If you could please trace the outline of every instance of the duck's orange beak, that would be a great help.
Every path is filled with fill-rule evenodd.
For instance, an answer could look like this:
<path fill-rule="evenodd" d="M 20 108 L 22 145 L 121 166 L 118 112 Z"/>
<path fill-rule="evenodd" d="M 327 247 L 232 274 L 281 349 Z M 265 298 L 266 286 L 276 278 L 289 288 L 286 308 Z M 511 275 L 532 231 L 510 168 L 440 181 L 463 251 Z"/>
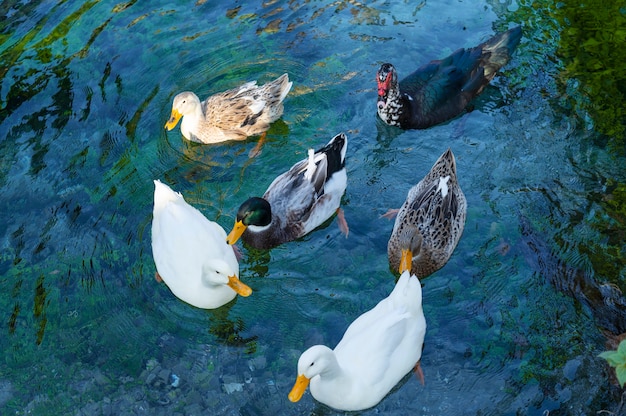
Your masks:
<path fill-rule="evenodd" d="M 226 240 L 229 245 L 232 245 L 236 243 L 243 233 L 247 227 L 241 220 L 236 220 L 233 228 L 229 234 L 228 235 Z"/>
<path fill-rule="evenodd" d="M 182 116 L 182 114 L 176 109 L 172 109 L 172 111 L 170 117 L 168 121 L 165 125 L 165 127 L 168 131 L 173 129 L 175 127 Z"/>
<path fill-rule="evenodd" d="M 298 375 L 295 383 L 290 393 L 289 393 L 288 397 L 291 402 L 298 402 L 301 398 L 306 390 L 309 384 L 309 379 L 303 375 Z"/>
<path fill-rule="evenodd" d="M 228 286 L 232 288 L 235 292 L 241 296 L 245 297 L 249 296 L 252 292 L 252 289 L 248 286 L 242 282 L 241 282 L 237 276 L 233 275 L 234 276 L 229 276 L 229 279 Z"/>
<path fill-rule="evenodd" d="M 410 249 L 402 249 L 402 252 L 399 267 L 399 273 L 401 274 L 406 270 L 411 271 L 412 267 L 412 261 L 413 257 L 412 252 Z"/>

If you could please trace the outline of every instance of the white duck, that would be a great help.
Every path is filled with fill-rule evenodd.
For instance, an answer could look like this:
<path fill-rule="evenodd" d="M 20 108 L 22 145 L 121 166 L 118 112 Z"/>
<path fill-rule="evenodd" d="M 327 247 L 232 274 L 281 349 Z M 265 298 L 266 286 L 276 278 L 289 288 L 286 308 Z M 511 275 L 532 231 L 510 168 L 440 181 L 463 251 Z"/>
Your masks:
<path fill-rule="evenodd" d="M 360 316 L 349 326 L 341 340 L 334 350 L 322 345 L 315 345 L 304 352 L 298 362 L 298 375 L 295 384 L 288 397 L 293 402 L 299 401 L 309 384 L 313 398 L 336 409 L 350 411 L 367 409 L 379 403 L 400 380 L 412 369 L 421 375 L 419 365 L 426 328 L 426 323 L 422 308 L 422 293 L 420 281 L 407 270 L 403 272 L 395 287 L 389 296 L 378 303 L 374 308 Z"/>
<path fill-rule="evenodd" d="M 226 233 L 217 223 L 209 221 L 201 212 L 187 203 L 182 196 L 158 180 L 155 180 L 154 205 L 152 227 L 152 249 L 157 271 L 157 280 L 162 279 L 174 294 L 180 299 L 198 308 L 211 309 L 217 308 L 231 301 L 236 295 L 249 296 L 253 290 L 239 280 L 239 266 L 232 247 L 226 243 Z"/>

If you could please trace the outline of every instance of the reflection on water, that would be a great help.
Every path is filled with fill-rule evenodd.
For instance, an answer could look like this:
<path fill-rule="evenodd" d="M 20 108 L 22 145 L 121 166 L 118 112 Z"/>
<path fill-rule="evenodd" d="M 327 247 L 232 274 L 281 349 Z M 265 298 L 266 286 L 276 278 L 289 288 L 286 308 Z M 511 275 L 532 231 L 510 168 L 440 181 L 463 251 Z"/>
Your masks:
<path fill-rule="evenodd" d="M 578 269 L 573 269 L 566 263 L 561 262 L 556 256 L 550 255 L 550 251 L 545 246 L 546 242 L 533 233 L 535 232 L 527 221 L 522 220 L 522 233 L 526 237 L 529 250 L 540 259 L 539 267 L 541 275 L 545 277 L 561 291 L 576 298 L 589 309 L 597 321 L 597 325 L 611 337 L 616 337 L 626 332 L 626 301 L 618 287 L 610 284 L 598 282 L 591 273 Z"/>
<path fill-rule="evenodd" d="M 623 9 L 558 7 L 536 2 L 404 2 L 302 1 L 237 4 L 201 1 L 188 4 L 95 1 L 4 3 L 0 6 L 0 184 L 0 309 L 1 317 L 0 405 L 15 414 L 124 413 L 139 407 L 168 415 L 175 406 L 190 413 L 239 414 L 335 414 L 306 395 L 297 405 L 286 401 L 300 351 L 315 343 L 335 345 L 350 322 L 389 293 L 393 281 L 385 253 L 392 224 L 379 215 L 403 202 L 410 187 L 449 145 L 457 156 L 459 180 L 469 201 L 465 233 L 448 265 L 424 281 L 424 309 L 429 324 L 422 363 L 427 385 L 408 379 L 370 413 L 412 414 L 559 414 L 575 408 L 585 415 L 617 406 L 617 394 L 597 353 L 604 349 L 605 334 L 623 332 L 623 279 L 624 194 L 623 154 L 617 152 L 624 128 L 621 106 L 623 70 L 618 48 L 624 19 Z M 331 222 L 299 241 L 268 251 L 242 249 L 241 276 L 255 292 L 212 312 L 188 307 L 155 282 L 149 231 L 152 206 L 152 179 L 159 178 L 180 191 L 209 218 L 228 228 L 241 201 L 266 189 L 276 175 L 342 130 L 351 137 L 351 151 L 347 159 L 349 184 L 343 203 L 351 231 L 347 240 Z M 381 62 L 391 61 L 404 73 L 519 23 L 525 28 L 521 46 L 504 72 L 464 116 L 428 130 L 402 132 L 382 124 L 375 116 L 374 73 Z M 282 119 L 272 125 L 262 154 L 254 160 L 246 157 L 257 139 L 205 147 L 182 140 L 177 129 L 167 134 L 162 130 L 174 94 L 189 89 L 204 97 L 256 78 L 261 83 L 286 72 L 294 82 Z"/>
<path fill-rule="evenodd" d="M 623 85 L 626 78 L 626 70 L 623 64 L 626 54 L 621 47 L 626 39 L 626 9 L 617 3 L 606 6 L 601 2 L 595 1 L 581 8 L 572 5 L 556 8 L 551 15 L 561 27 L 568 27 L 562 33 L 558 48 L 558 54 L 562 59 L 564 76 L 558 84 L 563 95 L 565 104 L 571 107 L 588 129 L 597 128 L 598 132 L 608 136 L 608 141 L 615 150 L 623 154 L 623 148 L 626 129 L 626 114 L 622 105 L 626 92 Z M 574 93 L 577 90 L 585 91 L 584 97 Z"/>

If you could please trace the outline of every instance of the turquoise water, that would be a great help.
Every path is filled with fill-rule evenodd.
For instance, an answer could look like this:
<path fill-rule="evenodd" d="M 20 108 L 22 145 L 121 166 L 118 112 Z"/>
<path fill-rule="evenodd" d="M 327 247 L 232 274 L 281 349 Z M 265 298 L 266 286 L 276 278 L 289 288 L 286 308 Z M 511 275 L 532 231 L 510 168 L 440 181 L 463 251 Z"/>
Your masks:
<path fill-rule="evenodd" d="M 624 287 L 623 245 L 617 216 L 611 209 L 625 180 L 623 155 L 614 153 L 584 104 L 592 98 L 575 78 L 566 79 L 568 57 L 562 53 L 562 23 L 547 5 L 498 1 L 340 2 L 321 0 L 247 4 L 205 1 L 172 6 L 171 2 L 36 2 L 1 5 L 0 86 L 0 250 L 0 351 L 0 405 L 11 414 L 335 414 L 306 394 L 298 404 L 287 401 L 300 352 L 317 342 L 335 346 L 349 323 L 392 291 L 394 279 L 387 266 L 386 245 L 393 224 L 379 215 L 402 204 L 409 188 L 422 178 L 446 147 L 455 152 L 460 183 L 469 202 L 465 233 L 447 266 L 424 280 L 424 308 L 428 325 L 422 361 L 426 385 L 409 376 L 375 408 L 361 414 L 589 414 L 618 405 L 620 392 L 610 383 L 608 366 L 596 355 L 606 348 L 593 302 L 586 302 L 566 281 L 574 275 Z M 342 202 L 351 233 L 345 239 L 334 220 L 302 239 L 265 252 L 242 248 L 241 277 L 255 292 L 213 312 L 196 309 L 176 299 L 165 285 L 156 283 L 150 244 L 153 178 L 169 184 L 212 220 L 230 230 L 239 204 L 249 196 L 262 194 L 274 177 L 343 130 L 348 136 L 348 188 Z M 512 62 L 463 116 L 428 130 L 403 132 L 383 126 L 375 117 L 375 73 L 381 62 L 393 62 L 402 77 L 427 61 L 479 43 L 496 33 L 522 23 L 525 36 Z M 264 83 L 287 71 L 295 85 L 285 101 L 285 115 L 270 128 L 261 156 L 247 158 L 257 139 L 205 147 L 185 141 L 177 128 L 166 134 L 163 128 L 176 93 L 193 89 L 201 98 L 254 79 Z"/>

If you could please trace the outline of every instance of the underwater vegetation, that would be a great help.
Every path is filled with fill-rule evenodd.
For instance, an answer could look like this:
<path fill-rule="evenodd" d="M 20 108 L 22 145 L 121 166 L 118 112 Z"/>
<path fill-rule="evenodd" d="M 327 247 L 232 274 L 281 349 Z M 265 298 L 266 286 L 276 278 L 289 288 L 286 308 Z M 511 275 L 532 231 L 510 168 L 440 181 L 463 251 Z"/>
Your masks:
<path fill-rule="evenodd" d="M 620 342 L 620 343 L 616 351 L 606 351 L 599 354 L 600 357 L 605 359 L 610 366 L 614 368 L 618 383 L 623 388 L 626 383 L 626 338 Z"/>

